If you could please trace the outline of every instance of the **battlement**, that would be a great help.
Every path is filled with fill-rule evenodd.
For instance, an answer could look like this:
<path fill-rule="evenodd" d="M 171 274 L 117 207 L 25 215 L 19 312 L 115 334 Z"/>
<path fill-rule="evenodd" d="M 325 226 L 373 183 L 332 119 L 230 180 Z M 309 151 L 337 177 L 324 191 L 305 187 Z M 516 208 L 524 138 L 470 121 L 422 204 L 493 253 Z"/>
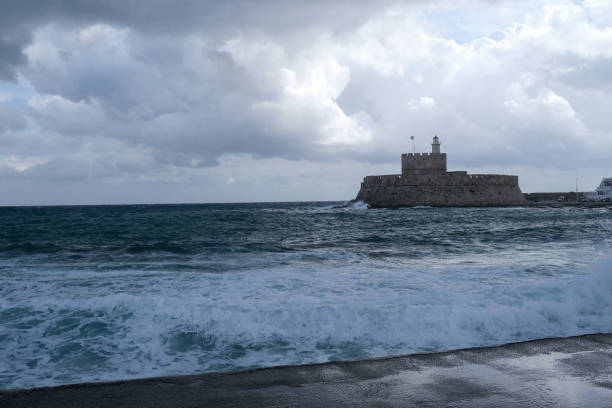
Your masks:
<path fill-rule="evenodd" d="M 518 186 L 518 176 L 506 175 L 484 174 L 468 174 L 464 171 L 455 171 L 439 174 L 412 174 L 408 176 L 396 175 L 385 175 L 367 176 L 363 179 L 362 186 L 374 187 L 397 186 L 401 185 L 412 186 L 424 185 L 437 186 L 476 186 L 480 185 L 497 186 Z"/>
<path fill-rule="evenodd" d="M 514 186 L 518 187 L 518 176 L 510 175 L 484 174 L 470 174 L 472 175 L 467 175 L 472 185 L 480 185 L 503 186 Z"/>
<path fill-rule="evenodd" d="M 403 153 L 402 156 L 408 156 L 413 157 L 418 159 L 419 157 L 423 158 L 428 157 L 434 157 L 441 154 L 446 154 L 444 153 Z"/>
<path fill-rule="evenodd" d="M 402 176 L 397 174 L 392 175 L 386 175 L 366 176 L 361 184 L 363 188 L 363 186 L 378 186 L 399 185 L 401 182 Z"/>

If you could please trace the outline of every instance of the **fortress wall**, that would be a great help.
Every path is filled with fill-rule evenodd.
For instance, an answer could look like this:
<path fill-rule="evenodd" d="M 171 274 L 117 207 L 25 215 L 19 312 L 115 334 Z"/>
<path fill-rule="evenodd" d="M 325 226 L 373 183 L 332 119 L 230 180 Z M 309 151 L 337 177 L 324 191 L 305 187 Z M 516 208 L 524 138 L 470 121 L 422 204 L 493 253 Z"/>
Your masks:
<path fill-rule="evenodd" d="M 459 171 L 440 174 L 424 174 L 394 175 L 366 176 L 361 186 L 375 187 L 380 186 L 398 185 L 411 186 L 427 185 L 442 186 L 476 186 L 480 185 L 491 186 L 518 186 L 518 176 L 496 175 L 470 175 L 463 171 Z"/>
<path fill-rule="evenodd" d="M 517 176 L 499 175 L 470 175 L 465 172 L 448 172 L 450 173 L 424 175 L 420 174 L 404 176 L 398 175 L 369 176 L 365 178 L 356 199 L 364 201 L 373 207 L 394 207 L 423 205 L 438 206 L 497 206 L 520 205 L 525 203 L 523 195 L 519 187 Z"/>
<path fill-rule="evenodd" d="M 476 174 L 474 175 L 469 175 L 471 183 L 475 185 L 481 184 L 488 185 L 511 186 L 515 185 L 518 186 L 518 176 L 506 175 L 489 175 L 491 174 L 484 175 L 480 175 Z"/>
<path fill-rule="evenodd" d="M 401 180 L 401 175 L 395 174 L 393 175 L 382 175 L 370 176 L 366 176 L 362 184 L 372 185 L 376 185 L 380 184 L 381 185 L 386 184 L 390 182 L 395 182 Z"/>
<path fill-rule="evenodd" d="M 373 207 L 396 207 L 425 205 L 430 206 L 508 206 L 521 205 L 525 203 L 522 193 L 518 185 L 489 185 L 482 183 L 454 185 L 437 185 L 433 184 L 421 185 L 366 185 L 361 188 L 356 198 L 367 203 Z"/>
<path fill-rule="evenodd" d="M 380 175 L 378 176 L 366 176 L 361 184 L 361 188 L 370 187 L 384 187 L 392 185 L 396 186 L 401 185 L 402 181 L 402 175 Z"/>

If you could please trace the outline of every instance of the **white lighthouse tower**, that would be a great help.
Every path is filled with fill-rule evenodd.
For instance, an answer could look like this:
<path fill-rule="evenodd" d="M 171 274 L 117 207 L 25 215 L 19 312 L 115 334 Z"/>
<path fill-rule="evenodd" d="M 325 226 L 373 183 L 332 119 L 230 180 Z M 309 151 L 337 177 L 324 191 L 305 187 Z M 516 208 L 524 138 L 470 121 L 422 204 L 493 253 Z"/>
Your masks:
<path fill-rule="evenodd" d="M 438 136 L 436 136 L 438 135 L 434 136 L 432 144 L 432 154 L 440 154 L 440 144 Z"/>

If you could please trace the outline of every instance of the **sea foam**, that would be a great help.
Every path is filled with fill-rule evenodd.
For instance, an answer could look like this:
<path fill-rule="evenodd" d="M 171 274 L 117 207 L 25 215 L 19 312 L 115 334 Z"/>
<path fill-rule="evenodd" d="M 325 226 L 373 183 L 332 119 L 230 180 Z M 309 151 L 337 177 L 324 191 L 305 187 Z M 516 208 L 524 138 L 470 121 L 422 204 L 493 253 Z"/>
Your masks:
<path fill-rule="evenodd" d="M 220 205 L 0 209 L 0 300 L 0 389 L 105 380 L 353 359 L 495 344 L 546 337 L 612 331 L 612 259 L 607 255 L 612 244 L 612 212 L 584 209 L 513 208 L 509 209 L 439 209 L 391 211 L 333 208 L 341 203 L 263 203 Z"/>
<path fill-rule="evenodd" d="M 38 292 L 47 291 L 47 296 L 27 298 L 17 302 L 0 299 L 2 324 L 0 358 L 8 364 L 0 372 L 3 388 L 26 387 L 75 382 L 236 369 L 284 364 L 299 364 L 342 359 L 352 359 L 495 344 L 546 337 L 612 331 L 612 258 L 604 258 L 571 278 L 556 277 L 533 282 L 457 286 L 447 282 L 448 274 L 455 274 L 453 281 L 479 281 L 492 271 L 462 269 L 444 271 L 428 276 L 428 271 L 391 270 L 374 272 L 348 266 L 332 273 L 321 271 L 272 270 L 228 275 L 184 274 L 179 281 L 163 276 L 141 282 L 137 276 L 119 278 L 115 285 L 92 290 L 57 288 L 61 293 L 53 292 L 54 282 L 38 283 Z M 143 293 L 137 287 L 156 286 L 156 291 Z"/>

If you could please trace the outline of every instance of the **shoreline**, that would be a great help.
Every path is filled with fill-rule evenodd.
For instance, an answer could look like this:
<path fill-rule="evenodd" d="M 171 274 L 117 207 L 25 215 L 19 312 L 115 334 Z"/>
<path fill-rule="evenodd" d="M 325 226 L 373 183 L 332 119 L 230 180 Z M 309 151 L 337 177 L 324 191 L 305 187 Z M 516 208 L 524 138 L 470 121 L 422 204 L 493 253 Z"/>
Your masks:
<path fill-rule="evenodd" d="M 39 388 L 0 390 L 0 405 L 4 407 L 88 407 L 229 406 L 409 406 L 415 405 L 434 406 L 541 406 L 544 402 L 561 407 L 587 406 L 596 407 L 608 406 L 612 396 L 612 334 L 589 334 L 573 337 L 533 340 L 496 346 L 378 358 L 374 359 L 293 366 L 283 366 L 240 371 L 147 378 L 108 382 L 73 384 Z"/>

